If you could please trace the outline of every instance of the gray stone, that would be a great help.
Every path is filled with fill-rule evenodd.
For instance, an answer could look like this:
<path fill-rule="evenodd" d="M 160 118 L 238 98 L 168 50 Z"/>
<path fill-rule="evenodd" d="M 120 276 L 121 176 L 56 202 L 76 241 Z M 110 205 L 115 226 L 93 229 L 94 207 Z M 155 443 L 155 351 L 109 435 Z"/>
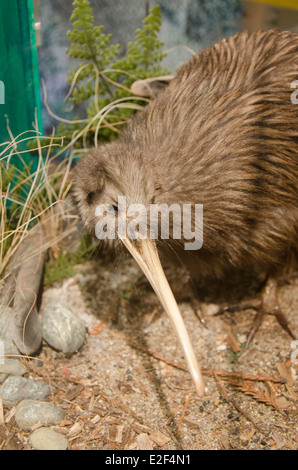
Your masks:
<path fill-rule="evenodd" d="M 59 407 L 51 403 L 45 402 L 29 399 L 25 399 L 20 402 L 17 407 L 15 417 L 16 422 L 18 426 L 22 429 L 30 429 L 34 425 L 40 422 L 45 426 L 49 426 L 59 424 L 62 420 L 64 416 L 64 411 Z"/>
<path fill-rule="evenodd" d="M 5 361 L 2 365 L 0 362 L 0 374 L 5 374 L 9 375 L 20 376 L 24 375 L 27 371 L 27 370 L 18 360 L 10 359 L 5 359 Z"/>
<path fill-rule="evenodd" d="M 84 342 L 86 334 L 86 326 L 83 320 L 82 320 L 69 309 L 60 303 L 52 299 L 45 307 L 42 316 L 42 334 L 47 343 L 55 349 L 64 353 L 72 353 L 80 349 Z"/>
<path fill-rule="evenodd" d="M 22 375 L 26 372 L 20 373 L 15 373 L 16 369 L 21 370 L 16 364 L 20 364 L 17 360 L 8 359 L 10 355 L 15 355 L 20 354 L 14 343 L 12 338 L 11 331 L 11 322 L 13 317 L 13 313 L 11 307 L 1 307 L 0 310 L 0 383 L 3 383 L 9 375 Z M 23 368 L 24 370 L 23 366 L 19 365 Z"/>
<path fill-rule="evenodd" d="M 0 394 L 2 398 L 4 404 L 8 406 L 14 406 L 20 401 L 27 398 L 33 399 L 42 400 L 46 398 L 51 394 L 50 386 L 42 382 L 17 376 L 9 376 L 4 382 L 0 388 Z"/>
<path fill-rule="evenodd" d="M 8 378 L 8 374 L 0 373 L 0 384 L 1 384 Z"/>
<path fill-rule="evenodd" d="M 0 364 L 3 363 L 3 354 L 7 356 L 10 355 L 19 354 L 17 347 L 16 347 L 12 338 L 12 332 L 11 325 L 13 316 L 13 312 L 12 308 L 5 306 L 4 308 L 3 305 L 0 309 Z"/>
<path fill-rule="evenodd" d="M 36 430 L 30 435 L 29 439 L 30 443 L 35 450 L 67 450 L 68 446 L 68 442 L 66 438 L 62 435 L 46 427 L 43 427 Z"/>

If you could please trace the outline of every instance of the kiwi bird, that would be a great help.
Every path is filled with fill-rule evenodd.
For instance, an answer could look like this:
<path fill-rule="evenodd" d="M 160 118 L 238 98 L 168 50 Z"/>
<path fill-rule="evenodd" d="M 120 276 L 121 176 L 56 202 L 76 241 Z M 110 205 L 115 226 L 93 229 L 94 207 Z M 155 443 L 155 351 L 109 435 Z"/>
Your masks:
<path fill-rule="evenodd" d="M 106 246 L 117 248 L 124 245 L 140 265 L 173 322 L 198 393 L 202 396 L 204 388 L 200 369 L 178 308 L 159 261 L 159 255 L 166 256 L 185 266 L 193 282 L 201 278 L 223 278 L 231 268 L 265 273 L 268 281 L 258 305 L 258 324 L 265 313 L 274 313 L 290 334 L 294 335 L 279 307 L 275 295 L 277 277 L 296 270 L 298 263 L 298 108 L 295 90 L 298 78 L 298 34 L 271 30 L 251 33 L 244 32 L 223 40 L 198 54 L 183 66 L 167 88 L 132 118 L 118 140 L 95 148 L 76 165 L 73 188 L 73 199 L 89 233 L 95 234 L 97 221 L 96 208 L 103 203 L 110 206 L 115 217 L 119 217 L 118 196 L 125 196 L 127 204 L 140 204 L 148 209 L 153 204 L 203 205 L 203 245 L 197 250 L 185 250 L 186 237 L 174 238 L 172 220 L 168 239 L 153 238 L 134 239 L 118 235 L 115 240 L 105 240 Z M 193 219 L 190 226 L 195 229 Z"/>

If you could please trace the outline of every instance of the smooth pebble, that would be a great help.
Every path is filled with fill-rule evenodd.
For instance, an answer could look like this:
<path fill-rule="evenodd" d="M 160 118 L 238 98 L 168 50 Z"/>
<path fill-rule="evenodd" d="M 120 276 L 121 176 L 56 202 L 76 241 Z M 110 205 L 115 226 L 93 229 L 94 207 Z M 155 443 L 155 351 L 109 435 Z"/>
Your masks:
<path fill-rule="evenodd" d="M 2 398 L 4 404 L 11 407 L 15 405 L 20 401 L 24 399 L 33 399 L 42 400 L 46 398 L 51 394 L 50 386 L 42 382 L 17 376 L 9 376 L 4 382 L 0 388 L 0 394 Z M 52 386 L 52 392 L 54 389 Z"/>
<path fill-rule="evenodd" d="M 81 348 L 84 342 L 86 335 L 86 326 L 83 320 L 82 320 L 69 309 L 60 303 L 52 299 L 45 307 L 42 316 L 42 334 L 47 343 L 55 349 L 64 353 L 73 353 Z"/>
<path fill-rule="evenodd" d="M 64 411 L 59 407 L 51 403 L 45 402 L 29 399 L 25 399 L 20 402 L 17 407 L 15 417 L 16 422 L 18 426 L 22 429 L 29 429 L 37 423 L 41 423 L 45 426 L 49 426 L 59 424 L 62 420 L 64 416 Z"/>
<path fill-rule="evenodd" d="M 29 439 L 30 443 L 35 450 L 68 450 L 68 441 L 63 435 L 56 432 L 51 429 L 46 427 L 43 427 L 36 430 L 30 435 Z"/>

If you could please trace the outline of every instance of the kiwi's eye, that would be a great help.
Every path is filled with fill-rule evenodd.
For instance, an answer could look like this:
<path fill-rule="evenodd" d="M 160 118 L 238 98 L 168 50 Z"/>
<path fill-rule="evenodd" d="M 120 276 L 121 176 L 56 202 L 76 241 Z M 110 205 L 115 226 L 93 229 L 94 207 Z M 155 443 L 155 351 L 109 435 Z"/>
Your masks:
<path fill-rule="evenodd" d="M 111 205 L 109 206 L 111 210 L 112 211 L 116 213 L 118 213 L 118 206 L 114 205 Z"/>
<path fill-rule="evenodd" d="M 87 196 L 87 202 L 88 204 L 92 204 L 94 200 L 95 196 L 95 192 L 89 192 Z"/>

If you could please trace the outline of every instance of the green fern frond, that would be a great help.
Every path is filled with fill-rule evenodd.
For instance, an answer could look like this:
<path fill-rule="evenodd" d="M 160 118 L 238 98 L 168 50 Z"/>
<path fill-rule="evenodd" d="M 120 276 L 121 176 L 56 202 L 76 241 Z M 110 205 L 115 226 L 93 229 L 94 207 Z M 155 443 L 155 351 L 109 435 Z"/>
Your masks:
<path fill-rule="evenodd" d="M 69 71 L 67 80 L 71 85 L 71 92 L 68 100 L 76 105 L 84 105 L 89 123 L 93 120 L 84 136 L 76 141 L 75 148 L 81 148 L 87 145 L 94 145 L 95 130 L 100 122 L 95 118 L 99 111 L 109 104 L 116 100 L 131 96 L 129 89 L 135 80 L 168 74 L 168 70 L 162 67 L 161 63 L 166 54 L 162 51 L 163 43 L 158 38 L 161 25 L 161 11 L 159 5 L 154 6 L 147 17 L 143 21 L 143 28 L 137 29 L 134 41 L 128 43 L 125 57 L 119 57 L 120 45 L 111 43 L 111 34 L 106 34 L 102 25 L 98 26 L 94 25 L 94 16 L 89 0 L 75 0 L 73 3 L 74 9 L 71 16 L 72 30 L 67 33 L 71 44 L 67 51 L 69 59 L 79 59 L 81 63 Z M 122 123 L 127 121 L 135 110 L 128 108 L 120 108 L 107 115 L 104 122 L 100 126 L 98 136 L 99 140 L 106 141 L 116 138 L 122 127 Z M 66 145 L 71 141 L 74 133 L 79 134 L 88 123 L 61 124 L 58 130 L 58 136 L 64 135 Z M 132 102 L 137 102 L 136 98 L 132 98 Z"/>

